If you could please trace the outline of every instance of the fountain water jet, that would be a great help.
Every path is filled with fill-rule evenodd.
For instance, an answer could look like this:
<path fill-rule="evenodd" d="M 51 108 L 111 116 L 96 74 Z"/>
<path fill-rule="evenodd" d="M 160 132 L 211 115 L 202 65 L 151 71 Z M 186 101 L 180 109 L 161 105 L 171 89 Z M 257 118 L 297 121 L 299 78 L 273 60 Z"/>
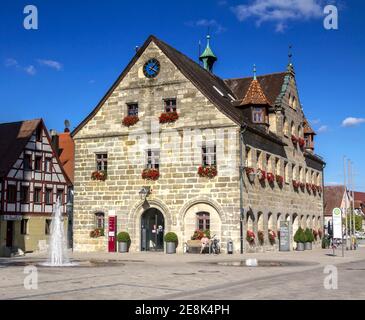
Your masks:
<path fill-rule="evenodd" d="M 54 209 L 52 217 L 51 228 L 51 235 L 49 247 L 49 254 L 48 261 L 41 266 L 56 267 L 70 267 L 78 264 L 71 263 L 68 256 L 67 247 L 67 241 L 65 236 L 64 219 L 62 215 L 60 203 L 60 199 L 58 197 Z"/>

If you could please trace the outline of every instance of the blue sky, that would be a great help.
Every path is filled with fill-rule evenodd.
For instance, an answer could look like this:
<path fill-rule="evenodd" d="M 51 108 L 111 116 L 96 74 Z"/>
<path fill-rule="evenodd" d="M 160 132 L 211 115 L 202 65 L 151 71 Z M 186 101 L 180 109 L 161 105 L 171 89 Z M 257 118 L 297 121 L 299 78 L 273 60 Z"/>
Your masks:
<path fill-rule="evenodd" d="M 256 63 L 259 74 L 282 71 L 286 68 L 288 45 L 293 44 L 293 57 L 301 99 L 306 115 L 318 133 L 316 140 L 317 153 L 324 157 L 327 163 L 325 180 L 327 184 L 343 183 L 343 155 L 351 158 L 355 165 L 357 189 L 365 191 L 364 147 L 365 127 L 364 81 L 365 67 L 365 23 L 363 19 L 365 8 L 365 1 L 297 0 L 200 0 L 169 1 L 165 0 L 148 1 L 92 0 L 37 1 L 5 0 L 1 2 L 0 21 L 0 95 L 1 107 L 0 122 L 6 122 L 43 117 L 49 129 L 63 130 L 64 119 L 70 119 L 73 128 L 92 110 L 133 56 L 135 46 L 142 44 L 149 34 L 154 34 L 193 58 L 197 57 L 199 39 L 203 41 L 209 27 L 212 34 L 212 47 L 219 59 L 214 71 L 222 78 L 251 76 L 252 65 Z M 323 26 L 323 7 L 328 4 L 335 4 L 339 11 L 339 30 L 326 30 Z M 23 26 L 23 8 L 29 4 L 37 5 L 39 17 L 39 30 L 25 30 Z"/>

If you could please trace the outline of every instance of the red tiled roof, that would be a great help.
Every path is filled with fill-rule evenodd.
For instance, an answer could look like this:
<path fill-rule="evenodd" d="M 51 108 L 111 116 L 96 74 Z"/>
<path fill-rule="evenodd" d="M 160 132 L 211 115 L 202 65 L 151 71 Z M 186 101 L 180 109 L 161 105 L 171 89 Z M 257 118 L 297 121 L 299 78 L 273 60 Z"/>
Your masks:
<path fill-rule="evenodd" d="M 304 133 L 307 134 L 314 134 L 314 135 L 316 134 L 312 128 L 307 120 L 305 118 L 304 125 Z"/>
<path fill-rule="evenodd" d="M 242 106 L 249 105 L 270 105 L 270 103 L 266 97 L 260 84 L 258 80 L 254 79 L 251 83 L 247 91 L 245 96 L 242 101 L 240 105 Z"/>
<path fill-rule="evenodd" d="M 363 192 L 354 192 L 354 197 L 355 201 L 360 201 L 364 203 L 365 205 L 365 193 Z"/>
<path fill-rule="evenodd" d="M 59 158 L 63 167 L 63 168 L 69 179 L 73 184 L 74 180 L 74 165 L 75 161 L 74 157 L 75 147 L 74 142 L 69 132 L 65 132 L 58 135 L 59 137 L 59 150 L 60 148 Z"/>
<path fill-rule="evenodd" d="M 332 216 L 332 212 L 334 208 L 340 207 L 342 203 L 343 197 L 345 190 L 344 186 L 325 186 L 324 191 L 324 212 L 325 216 Z"/>

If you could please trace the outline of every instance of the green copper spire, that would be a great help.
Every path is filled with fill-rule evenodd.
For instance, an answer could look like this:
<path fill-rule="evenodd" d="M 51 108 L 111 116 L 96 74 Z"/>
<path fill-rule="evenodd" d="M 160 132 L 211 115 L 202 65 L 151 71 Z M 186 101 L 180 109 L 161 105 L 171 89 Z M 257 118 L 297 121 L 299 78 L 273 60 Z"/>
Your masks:
<path fill-rule="evenodd" d="M 205 50 L 201 55 L 199 59 L 203 62 L 204 69 L 205 69 L 210 72 L 213 72 L 213 66 L 214 64 L 218 59 L 214 54 L 210 47 L 210 35 L 207 35 L 207 46 Z"/>
<path fill-rule="evenodd" d="M 256 72 L 257 72 L 256 68 L 256 64 L 254 64 L 253 67 L 254 80 L 257 80 L 257 77 Z"/>

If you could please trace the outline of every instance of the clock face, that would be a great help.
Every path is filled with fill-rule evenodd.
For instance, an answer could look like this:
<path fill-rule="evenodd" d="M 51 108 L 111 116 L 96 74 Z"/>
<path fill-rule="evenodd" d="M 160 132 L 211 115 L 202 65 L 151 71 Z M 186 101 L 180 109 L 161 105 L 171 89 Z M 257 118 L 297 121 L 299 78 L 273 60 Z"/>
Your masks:
<path fill-rule="evenodd" d="M 154 78 L 159 74 L 160 70 L 160 64 L 158 60 L 156 59 L 149 59 L 145 64 L 143 68 L 144 75 L 148 78 Z"/>

